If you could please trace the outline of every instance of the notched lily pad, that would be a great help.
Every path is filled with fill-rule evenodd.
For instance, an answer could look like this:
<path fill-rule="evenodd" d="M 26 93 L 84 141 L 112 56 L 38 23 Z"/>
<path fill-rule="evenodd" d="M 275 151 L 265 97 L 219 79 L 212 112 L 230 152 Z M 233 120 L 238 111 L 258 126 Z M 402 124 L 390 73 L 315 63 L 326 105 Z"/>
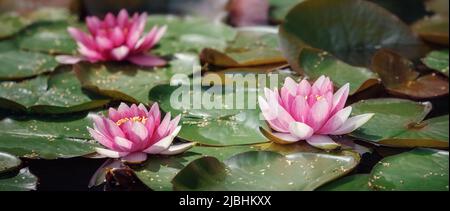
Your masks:
<path fill-rule="evenodd" d="M 433 118 L 424 120 L 431 109 L 431 105 L 429 102 L 423 103 L 400 99 L 390 98 L 384 99 L 376 99 L 364 100 L 351 105 L 353 109 L 352 113 L 355 115 L 366 113 L 374 113 L 373 118 L 350 135 L 373 143 L 393 147 L 408 147 L 406 148 L 421 147 L 448 148 L 449 136 L 448 130 L 449 124 L 449 119 L 448 115 Z"/>
<path fill-rule="evenodd" d="M 263 190 L 313 190 L 325 183 L 346 174 L 359 163 L 351 156 L 336 156 L 324 154 L 306 153 L 297 153 L 284 156 L 275 152 L 259 151 L 252 151 L 236 155 L 222 162 L 212 157 L 206 157 L 200 158 L 192 162 L 177 174 L 172 181 L 175 190 L 230 190 L 234 191 Z"/>
<path fill-rule="evenodd" d="M 298 59 L 300 67 L 303 73 L 312 78 L 312 79 L 316 79 L 322 75 L 325 75 L 331 78 L 331 79 L 338 88 L 348 83 L 350 84 L 350 90 L 349 94 L 353 94 L 360 91 L 364 90 L 380 82 L 377 75 L 367 68 L 361 67 L 352 66 L 340 60 L 326 52 L 317 49 L 307 48 L 303 48 Z"/>
<path fill-rule="evenodd" d="M 38 178 L 30 172 L 28 168 L 25 168 L 20 170 L 20 172 L 16 175 L 12 177 L 5 177 L 7 178 L 0 177 L 0 191 L 25 191 L 36 190 L 36 187 L 38 183 Z"/>
<path fill-rule="evenodd" d="M 448 79 L 433 73 L 422 76 L 420 76 L 420 73 L 415 71 L 413 63 L 407 59 L 392 51 L 384 49 L 377 51 L 372 60 L 372 69 L 377 72 L 387 90 L 393 94 L 397 95 L 406 96 L 417 99 L 437 97 L 448 94 L 449 88 Z"/>

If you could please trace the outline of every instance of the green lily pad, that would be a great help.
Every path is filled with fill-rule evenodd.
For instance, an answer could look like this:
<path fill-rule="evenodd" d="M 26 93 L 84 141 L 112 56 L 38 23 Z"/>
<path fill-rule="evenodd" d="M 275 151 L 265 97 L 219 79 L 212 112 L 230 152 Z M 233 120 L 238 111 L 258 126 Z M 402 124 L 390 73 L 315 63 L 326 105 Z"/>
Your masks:
<path fill-rule="evenodd" d="M 76 19 L 75 15 L 71 14 L 68 8 L 47 7 L 42 7 L 38 9 L 33 11 L 25 16 L 29 19 L 35 21 L 63 21 L 74 20 Z"/>
<path fill-rule="evenodd" d="M 169 55 L 181 52 L 186 52 L 199 53 L 203 48 L 208 47 L 218 49 L 222 49 L 226 46 L 226 42 L 233 39 L 235 35 L 234 29 L 222 23 L 214 23 L 204 19 L 191 17 L 181 18 L 173 16 L 151 15 L 147 20 L 146 31 L 148 31 L 155 25 L 167 25 L 168 29 L 167 32 L 157 46 L 152 52 L 161 55 Z"/>
<path fill-rule="evenodd" d="M 324 51 L 319 50 L 310 48 L 303 48 L 298 59 L 300 66 L 304 73 L 313 79 L 316 79 L 323 75 L 329 76 L 336 86 L 336 87 L 340 87 L 348 83 L 350 84 L 350 90 L 349 94 L 353 94 L 359 91 L 361 91 L 374 85 L 379 82 L 378 76 L 370 70 L 366 68 L 353 66 L 350 65 L 341 61 L 335 57 Z"/>
<path fill-rule="evenodd" d="M 75 54 L 77 50 L 77 46 L 74 40 L 67 31 L 67 27 L 70 25 L 66 22 L 60 21 L 58 22 L 39 22 L 35 23 L 28 27 L 18 36 L 17 41 L 19 45 L 19 48 L 24 50 L 41 52 L 53 54 Z"/>
<path fill-rule="evenodd" d="M 234 40 L 229 42 L 225 50 L 221 51 L 209 48 L 204 49 L 201 53 L 200 57 L 203 63 L 216 66 L 225 67 L 245 67 L 267 65 L 277 63 L 286 63 L 286 61 L 278 47 L 278 39 L 277 34 L 261 30 L 256 30 L 249 29 L 247 30 L 242 30 L 238 32 Z"/>
<path fill-rule="evenodd" d="M 385 158 L 375 165 L 372 171 L 370 181 L 373 189 L 378 190 L 384 190 L 389 191 L 393 190 L 398 191 L 449 191 L 449 155 L 448 151 L 444 151 L 428 149 L 414 149 L 414 150 Z"/>
<path fill-rule="evenodd" d="M 17 45 L 14 40 L 8 39 L 10 40 L 4 40 L 0 41 L 0 54 L 1 52 L 12 51 L 17 50 Z"/>
<path fill-rule="evenodd" d="M 81 82 L 83 87 L 93 92 L 119 100 L 136 103 L 149 103 L 149 91 L 158 84 L 167 83 L 174 74 L 182 74 L 189 75 L 193 73 L 193 66 L 199 63 L 198 62 L 195 57 L 190 54 L 177 54 L 176 59 L 170 61 L 169 66 L 164 68 L 148 68 L 140 67 L 135 65 L 119 63 L 100 63 L 96 64 L 84 63 L 80 63 L 75 66 L 75 70 L 78 77 Z"/>
<path fill-rule="evenodd" d="M 8 51 L 4 52 L 0 52 L 0 80 L 9 80 L 20 79 L 30 77 L 44 73 L 53 71 L 58 65 L 58 64 L 53 57 L 48 55 L 35 52 L 15 51 Z"/>
<path fill-rule="evenodd" d="M 18 158 L 8 153 L 0 152 L 0 174 L 4 173 L 5 172 L 11 171 L 11 170 L 16 168 L 21 165 L 21 160 Z"/>
<path fill-rule="evenodd" d="M 433 73 L 420 76 L 420 73 L 415 70 L 412 62 L 393 51 L 382 49 L 376 52 L 372 60 L 372 69 L 377 72 L 380 77 L 385 88 L 391 93 L 395 95 L 406 96 L 416 99 L 425 99 L 447 95 L 449 91 L 448 79 L 442 76 Z"/>
<path fill-rule="evenodd" d="M 220 160 L 224 160 L 236 154 L 243 152 L 252 150 L 252 146 L 241 146 L 219 147 L 208 147 L 196 146 L 182 154 L 174 156 L 150 156 L 143 166 L 133 169 L 136 175 L 145 185 L 154 190 L 167 191 L 172 190 L 172 186 L 171 182 L 177 173 L 192 161 L 201 157 L 208 156 L 213 156 Z"/>
<path fill-rule="evenodd" d="M 20 170 L 20 171 L 16 176 L 5 178 L 0 177 L 0 191 L 25 191 L 36 190 L 36 188 L 38 181 L 37 177 L 30 172 L 28 168 L 25 168 Z"/>
<path fill-rule="evenodd" d="M 259 108 L 254 108 L 246 107 L 247 102 L 255 102 L 258 94 L 254 91 L 243 90 L 243 99 L 237 98 L 239 92 L 233 91 L 208 89 L 206 86 L 200 90 L 194 89 L 189 85 L 180 86 L 160 85 L 151 90 L 150 95 L 152 100 L 158 102 L 163 110 L 172 113 L 172 115 L 182 114 L 181 122 L 182 128 L 178 136 L 183 139 L 210 145 L 218 145 L 222 146 L 226 145 L 247 144 L 260 143 L 269 141 L 259 132 L 259 126 L 266 124 L 259 118 Z M 228 97 L 233 99 L 233 105 L 229 105 L 224 102 Z M 237 108 L 237 102 L 246 102 L 246 104 L 242 104 L 242 108 Z M 184 95 L 186 100 L 180 99 Z M 249 99 L 249 95 L 254 97 Z M 174 100 L 172 104 L 171 100 Z"/>
<path fill-rule="evenodd" d="M 269 0 L 270 8 L 270 12 L 269 14 L 271 19 L 276 22 L 281 22 L 285 17 L 288 13 L 290 9 L 291 9 L 297 4 L 304 1 L 305 0 Z"/>
<path fill-rule="evenodd" d="M 11 36 L 15 34 L 25 27 L 26 27 L 28 23 L 27 22 L 26 20 L 15 13 L 8 13 L 4 14 L 0 14 L 0 27 L 1 28 L 0 35 L 0 39 L 6 38 Z"/>
<path fill-rule="evenodd" d="M 87 126 L 91 126 L 92 123 L 84 117 L 75 119 L 73 118 L 61 118 L 41 119 L 29 119 L 31 118 L 19 119 L 5 118 L 0 121 L 0 126 L 2 129 L 0 132 L 0 151 L 6 152 L 21 157 L 50 159 L 60 158 L 75 157 L 93 153 L 96 144 L 90 141 L 90 137 L 86 129 Z"/>
<path fill-rule="evenodd" d="M 429 102 L 423 103 L 400 99 L 390 98 L 384 99 L 373 99 L 360 101 L 352 105 L 352 114 L 355 115 L 366 113 L 375 113 L 372 119 L 355 131 L 349 135 L 377 144 L 394 147 L 425 147 L 448 148 L 449 136 L 448 132 L 449 122 L 448 115 L 433 118 L 425 120 L 424 119 L 431 109 L 431 105 Z"/>
<path fill-rule="evenodd" d="M 275 152 L 253 151 L 239 154 L 228 159 L 222 163 L 218 159 L 211 157 L 206 157 L 200 158 L 192 162 L 179 172 L 172 181 L 175 190 L 228 190 L 239 191 L 284 190 L 313 190 L 325 183 L 346 174 L 359 163 L 351 156 L 336 156 L 324 154 L 306 153 L 302 153 L 292 154 L 286 157 Z"/>
<path fill-rule="evenodd" d="M 422 59 L 422 61 L 426 66 L 430 68 L 438 71 L 444 74 L 448 77 L 449 75 L 449 51 L 447 50 L 443 50 L 439 51 L 433 51 L 429 53 L 426 57 Z"/>
<path fill-rule="evenodd" d="M 280 43 L 286 57 L 291 65 L 295 70 L 300 71 L 300 67 L 297 60 L 301 49 L 305 47 L 311 47 L 320 49 L 328 52 L 344 61 L 352 65 L 365 65 L 369 64 L 371 56 L 375 50 L 381 47 L 386 48 L 401 48 L 409 46 L 413 46 L 418 47 L 423 45 L 420 41 L 412 32 L 408 27 L 392 14 L 383 8 L 371 2 L 362 0 L 315 0 L 302 2 L 290 10 L 279 29 Z M 413 48 L 408 50 L 409 54 L 420 49 L 418 48 Z"/>
<path fill-rule="evenodd" d="M 111 100 L 105 99 L 92 98 L 83 91 L 80 84 L 75 75 L 67 65 L 61 71 L 50 76 L 39 76 L 35 78 L 19 82 L 9 81 L 0 82 L 1 89 L 0 92 L 0 102 L 2 102 L 1 107 L 8 109 L 19 110 L 40 113 L 51 113 L 55 114 L 76 112 L 88 110 L 106 105 Z"/>
<path fill-rule="evenodd" d="M 354 174 L 356 175 L 347 176 L 332 182 L 321 187 L 316 190 L 323 191 L 372 191 L 372 190 L 369 186 L 369 181 L 370 175 L 368 174 Z"/>

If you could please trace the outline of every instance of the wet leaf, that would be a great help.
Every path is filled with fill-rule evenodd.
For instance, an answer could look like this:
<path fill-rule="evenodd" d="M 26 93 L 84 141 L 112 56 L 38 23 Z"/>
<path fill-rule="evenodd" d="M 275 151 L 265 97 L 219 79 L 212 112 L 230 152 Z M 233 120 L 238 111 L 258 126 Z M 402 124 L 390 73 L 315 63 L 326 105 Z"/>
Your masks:
<path fill-rule="evenodd" d="M 58 65 L 58 64 L 53 57 L 48 55 L 35 52 L 31 52 L 19 51 L 15 50 L 13 51 L 0 52 L 0 80 L 9 80 L 20 79 L 30 77 L 47 72 L 53 71 Z"/>
<path fill-rule="evenodd" d="M 15 176 L 6 178 L 0 177 L 0 191 L 25 191 L 36 190 L 36 188 L 38 181 L 37 177 L 30 172 L 28 168 L 23 168 L 25 169 L 21 169 L 19 173 Z"/>
<path fill-rule="evenodd" d="M 424 18 L 424 19 L 420 20 L 412 25 L 412 29 L 417 33 L 425 40 L 429 42 L 448 46 L 449 44 L 449 27 L 448 16 L 434 15 L 434 16 Z"/>
<path fill-rule="evenodd" d="M 448 151 L 444 151 L 428 149 L 414 149 L 414 150 L 385 158 L 375 165 L 370 176 L 370 182 L 373 189 L 389 191 L 393 190 L 398 191 L 449 191 L 449 156 Z"/>
<path fill-rule="evenodd" d="M 0 29 L 1 27 L 0 35 L 0 39 L 6 38 L 11 36 L 15 34 L 25 27 L 28 24 L 26 20 L 15 13 L 6 13 L 0 15 Z"/>
<path fill-rule="evenodd" d="M 285 17 L 288 13 L 290 9 L 291 9 L 297 4 L 304 1 L 305 0 L 269 0 L 270 8 L 270 12 L 269 14 L 271 19 L 276 22 L 280 22 L 284 20 Z"/>
<path fill-rule="evenodd" d="M 323 186 L 316 190 L 323 191 L 372 191 L 372 190 L 369 186 L 369 181 L 370 175 L 368 174 L 357 174 L 349 176 L 348 176 L 329 183 Z"/>
<path fill-rule="evenodd" d="M 448 132 L 449 120 L 447 115 L 424 120 L 431 108 L 430 102 L 423 103 L 400 99 L 390 98 L 384 99 L 373 99 L 360 101 L 352 105 L 352 114 L 355 115 L 366 113 L 375 113 L 372 119 L 351 134 L 352 136 L 377 144 L 394 147 L 406 147 L 410 148 L 417 147 L 425 147 L 448 148 L 449 137 Z"/>
<path fill-rule="evenodd" d="M 419 76 L 420 74 L 414 70 L 414 66 L 412 62 L 392 51 L 384 49 L 377 51 L 372 60 L 372 69 L 377 72 L 387 90 L 393 94 L 402 96 L 406 96 L 418 99 L 436 97 L 448 94 L 449 88 L 447 79 L 439 75 L 434 74 L 434 73 L 423 76 Z"/>
<path fill-rule="evenodd" d="M 21 160 L 18 158 L 8 153 L 0 152 L 0 175 L 3 173 L 8 172 L 15 169 L 21 165 Z"/>
<path fill-rule="evenodd" d="M 17 156 L 31 158 L 40 158 L 49 159 L 75 157 L 93 153 L 95 144 L 89 141 L 90 137 L 86 129 L 86 127 L 92 124 L 89 120 L 83 117 L 65 118 L 58 118 L 20 118 L 16 119 L 10 118 L 5 118 L 0 121 L 0 128 L 3 128 L 0 132 L 0 151 L 6 152 Z"/>
<path fill-rule="evenodd" d="M 151 189 L 156 190 L 167 191 L 172 190 L 172 186 L 171 182 L 177 173 L 192 161 L 205 156 L 213 156 L 220 160 L 224 160 L 236 154 L 247 151 L 251 151 L 253 147 L 247 146 L 214 147 L 209 147 L 195 146 L 188 151 L 182 154 L 174 156 L 152 156 L 144 163 L 142 167 L 135 168 L 134 171 L 138 178 Z"/>
<path fill-rule="evenodd" d="M 183 52 L 199 53 L 203 48 L 210 47 L 208 48 L 223 49 L 227 42 L 233 39 L 235 35 L 234 29 L 219 22 L 215 23 L 209 21 L 201 18 L 195 18 L 189 17 L 185 18 L 181 18 L 173 16 L 164 16 L 152 15 L 147 19 L 146 31 L 149 31 L 155 24 L 160 26 L 165 25 L 169 26 L 167 32 L 157 46 L 152 52 L 161 55 L 168 55 Z"/>
<path fill-rule="evenodd" d="M 448 77 L 449 75 L 449 51 L 447 50 L 443 50 L 439 51 L 433 51 L 429 53 L 426 57 L 422 59 L 422 62 L 428 67 L 434 70 L 436 70 L 444 74 Z"/>
<path fill-rule="evenodd" d="M 2 104 L 0 107 L 7 109 L 26 111 L 38 113 L 54 113 L 52 114 L 77 112 L 100 107 L 107 104 L 110 100 L 98 98 L 92 98 L 82 90 L 81 85 L 69 67 L 62 67 L 65 68 L 50 76 L 39 76 L 35 78 L 18 82 L 8 81 L 0 82 L 1 89 L 0 92 L 0 101 Z"/>
<path fill-rule="evenodd" d="M 28 27 L 22 32 L 20 34 L 17 39 L 20 48 L 24 50 L 41 52 L 53 54 L 76 54 L 77 45 L 74 40 L 67 31 L 67 27 L 70 25 L 66 22 L 60 21 L 58 22 L 38 22 Z"/>
<path fill-rule="evenodd" d="M 195 89 L 188 85 L 180 86 L 161 85 L 152 89 L 150 93 L 151 99 L 159 103 L 161 107 L 161 109 L 174 115 L 182 114 L 181 124 L 182 128 L 178 136 L 183 139 L 210 145 L 230 145 L 260 143 L 268 141 L 259 131 L 259 126 L 265 124 L 259 117 L 259 110 L 256 106 L 257 93 L 256 90 L 245 90 L 235 91 L 227 90 L 221 86 L 213 87 L 210 89 L 206 87 Z M 246 106 L 248 102 L 256 107 Z M 233 99 L 228 102 L 227 99 Z"/>
<path fill-rule="evenodd" d="M 299 71 L 298 56 L 301 49 L 305 47 L 311 47 L 320 49 L 328 52 L 339 58 L 345 62 L 354 65 L 367 65 L 374 51 L 380 47 L 389 48 L 403 48 L 409 46 L 414 46 L 416 47 L 408 50 L 410 53 L 418 51 L 422 44 L 418 38 L 412 33 L 408 26 L 403 23 L 397 18 L 386 10 L 371 2 L 360 0 L 315 0 L 313 1 L 305 1 L 295 6 L 287 15 L 284 22 L 279 29 L 280 41 L 284 54 L 293 68 Z"/>
<path fill-rule="evenodd" d="M 338 88 L 348 83 L 350 84 L 350 95 L 368 88 L 378 83 L 378 76 L 370 70 L 364 67 L 360 67 L 352 66 L 341 61 L 335 57 L 324 51 L 319 50 L 310 48 L 303 48 L 298 59 L 300 66 L 304 73 L 313 79 L 316 79 L 322 75 L 325 75 L 331 78 L 331 79 Z"/>
<path fill-rule="evenodd" d="M 218 159 L 211 157 L 203 157 L 192 162 L 188 165 L 176 175 L 172 182 L 175 190 L 219 190 L 246 191 L 250 190 L 254 191 L 269 190 L 313 190 L 325 183 L 346 174 L 359 163 L 351 156 L 336 156 L 324 154 L 304 153 L 300 153 L 284 156 L 275 152 L 253 151 L 239 154 L 232 157 L 222 163 Z"/>

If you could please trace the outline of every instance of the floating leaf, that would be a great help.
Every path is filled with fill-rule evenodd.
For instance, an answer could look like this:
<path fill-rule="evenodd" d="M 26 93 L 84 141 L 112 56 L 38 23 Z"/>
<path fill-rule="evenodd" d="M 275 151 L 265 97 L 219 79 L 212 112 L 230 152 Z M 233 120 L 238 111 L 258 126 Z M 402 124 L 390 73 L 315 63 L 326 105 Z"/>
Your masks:
<path fill-rule="evenodd" d="M 426 57 L 422 59 L 422 61 L 426 66 L 430 68 L 438 71 L 444 74 L 448 77 L 449 75 L 449 51 L 447 50 L 444 50 L 440 51 L 433 51 L 429 53 Z"/>
<path fill-rule="evenodd" d="M 42 7 L 38 9 L 31 12 L 31 13 L 27 14 L 26 18 L 27 18 L 34 21 L 65 21 L 75 19 L 76 17 L 72 15 L 71 14 L 68 8 L 47 7 Z"/>
<path fill-rule="evenodd" d="M 377 144 L 394 147 L 425 147 L 448 148 L 449 136 L 448 131 L 449 123 L 447 115 L 424 120 L 425 117 L 431 109 L 430 102 L 422 103 L 406 100 L 391 98 L 384 99 L 374 99 L 361 101 L 352 105 L 352 113 L 355 115 L 366 113 L 375 113 L 372 119 L 351 134 L 353 136 Z"/>
<path fill-rule="evenodd" d="M 21 165 L 21 160 L 18 158 L 8 153 L 0 152 L 0 174 L 10 171 L 16 168 Z"/>
<path fill-rule="evenodd" d="M 200 57 L 203 63 L 216 66 L 227 67 L 246 67 L 266 65 L 280 63 L 285 65 L 286 61 L 278 47 L 277 34 L 261 30 L 250 30 L 243 30 L 239 31 L 234 40 L 228 43 L 228 44 L 224 51 L 221 51 L 209 48 L 204 49 L 201 53 Z"/>
<path fill-rule="evenodd" d="M 0 52 L 0 80 L 9 80 L 20 79 L 29 77 L 37 75 L 42 73 L 49 72 L 53 71 L 58 65 L 58 64 L 53 57 L 48 55 L 35 52 L 31 52 L 19 51 L 12 51 Z"/>
<path fill-rule="evenodd" d="M 29 51 L 35 51 L 53 54 L 75 54 L 76 52 L 77 46 L 74 40 L 67 31 L 68 23 L 60 21 L 61 22 L 38 22 L 28 27 L 22 32 L 20 34 L 17 39 L 18 40 L 19 48 Z"/>
<path fill-rule="evenodd" d="M 0 92 L 0 102 L 3 102 L 0 106 L 7 109 L 11 109 L 41 113 L 66 113 L 82 111 L 100 107 L 108 103 L 111 100 L 105 99 L 93 99 L 86 94 L 82 89 L 80 83 L 77 79 L 72 71 L 63 68 L 62 71 L 54 74 L 51 76 L 39 76 L 35 78 L 18 82 L 8 81 L 0 82 L 1 89 Z"/>
<path fill-rule="evenodd" d="M 428 17 L 413 24 L 412 29 L 417 33 L 425 40 L 429 42 L 448 46 L 449 44 L 449 28 L 448 15 L 447 17 L 439 15 L 435 15 L 431 17 Z"/>
<path fill-rule="evenodd" d="M 409 46 L 415 47 L 407 50 L 411 53 L 417 51 L 422 44 L 418 38 L 412 33 L 408 26 L 403 23 L 393 15 L 384 9 L 370 2 L 361 0 L 315 0 L 313 1 L 305 1 L 299 4 L 290 10 L 279 29 L 280 43 L 286 57 L 293 68 L 299 71 L 298 56 L 301 49 L 308 46 L 326 51 L 336 56 L 345 62 L 354 65 L 366 65 L 370 59 L 373 52 L 380 47 L 389 48 L 403 48 Z"/>
<path fill-rule="evenodd" d="M 248 90 L 232 91 L 224 89 L 220 86 L 210 88 L 204 87 L 199 90 L 195 89 L 188 85 L 180 86 L 160 85 L 151 90 L 150 95 L 152 100 L 158 102 L 164 111 L 170 112 L 174 115 L 182 114 L 181 124 L 182 128 L 178 136 L 184 139 L 210 145 L 230 145 L 260 143 L 268 141 L 259 131 L 259 126 L 265 124 L 259 117 L 259 109 L 246 106 L 248 102 L 256 106 L 257 93 L 256 90 Z M 237 97 L 242 95 L 242 99 Z M 227 99 L 233 99 L 228 102 Z"/>
<path fill-rule="evenodd" d="M 171 61 L 169 67 L 165 68 L 148 68 L 140 67 L 135 65 L 118 63 L 107 63 L 99 64 L 81 63 L 76 65 L 75 68 L 76 73 L 84 88 L 89 90 L 115 99 L 136 103 L 149 103 L 149 91 L 154 87 L 159 84 L 168 82 L 171 76 L 178 73 L 189 75 L 193 72 L 193 67 L 197 62 L 193 56 L 189 54 L 178 54 L 177 59 Z"/>
<path fill-rule="evenodd" d="M 371 187 L 376 190 L 384 190 L 389 191 L 393 190 L 398 191 L 449 191 L 449 155 L 448 151 L 444 151 L 428 149 L 414 149 L 414 150 L 385 158 L 378 163 L 372 170 L 370 181 Z"/>
<path fill-rule="evenodd" d="M 347 176 L 332 182 L 323 186 L 316 190 L 323 191 L 369 191 L 373 190 L 369 187 L 369 181 L 370 175 L 368 174 L 357 174 L 355 175 Z"/>
<path fill-rule="evenodd" d="M 25 169 L 21 169 L 19 173 L 15 176 L 6 178 L 0 177 L 0 191 L 25 191 L 36 190 L 37 183 L 38 181 L 37 177 L 30 172 L 28 168 L 23 168 Z"/>
<path fill-rule="evenodd" d="M 323 75 L 330 77 L 336 86 L 340 87 L 348 83 L 350 84 L 350 94 L 353 94 L 357 92 L 368 88 L 378 83 L 378 76 L 370 70 L 366 68 L 362 67 L 358 67 L 352 66 L 341 61 L 328 53 L 324 51 L 319 50 L 310 48 L 303 48 L 301 52 L 298 60 L 299 60 L 300 67 L 306 75 L 310 76 L 312 79 L 316 79 Z"/>
<path fill-rule="evenodd" d="M 181 18 L 173 16 L 164 16 L 152 15 L 147 20 L 146 31 L 149 31 L 155 24 L 160 26 L 165 25 L 169 26 L 167 32 L 159 43 L 158 47 L 151 52 L 161 55 L 168 55 L 183 52 L 188 52 L 199 53 L 204 48 L 208 47 L 217 49 L 221 49 L 225 47 L 227 41 L 232 40 L 235 35 L 234 29 L 219 22 L 215 23 L 209 21 L 201 18 Z"/>
<path fill-rule="evenodd" d="M 90 126 L 91 122 L 84 118 L 72 119 L 63 118 L 41 119 L 19 119 L 5 118 L 0 121 L 0 129 L 0 151 L 6 152 L 21 157 L 51 159 L 73 157 L 80 156 L 93 153 L 95 144 L 88 141 L 90 138 L 85 126 Z"/>
<path fill-rule="evenodd" d="M 223 163 L 217 159 L 212 157 L 206 157 L 198 159 L 192 162 L 179 172 L 172 182 L 175 190 L 230 190 L 234 191 L 289 190 L 313 190 L 325 183 L 346 174 L 358 164 L 357 160 L 350 156 L 336 156 L 324 154 L 302 153 L 292 154 L 286 157 L 275 152 L 258 152 L 254 151 L 238 154 L 228 159 Z"/>
<path fill-rule="evenodd" d="M 270 8 L 270 14 L 269 14 L 271 19 L 276 22 L 281 22 L 285 17 L 288 13 L 290 9 L 291 9 L 297 4 L 304 1 L 305 0 L 269 0 Z"/>
<path fill-rule="evenodd" d="M 1 14 L 0 17 L 0 30 L 1 28 L 0 35 L 0 39 L 2 39 L 6 37 L 9 37 L 20 31 L 22 29 L 28 24 L 26 20 L 15 13 L 7 13 L 5 14 Z"/>
<path fill-rule="evenodd" d="M 0 53 L 3 52 L 17 50 L 17 48 L 16 44 L 14 40 L 4 40 L 0 41 Z"/>
<path fill-rule="evenodd" d="M 219 147 L 209 147 L 195 146 L 188 151 L 182 154 L 174 156 L 153 156 L 149 157 L 145 164 L 141 167 L 134 169 L 134 171 L 138 178 L 146 185 L 152 189 L 164 191 L 172 190 L 172 186 L 171 182 L 175 175 L 189 163 L 194 160 L 204 156 L 213 156 L 220 160 L 224 160 L 236 154 L 243 152 L 252 150 L 251 146 L 241 146 Z"/>
<path fill-rule="evenodd" d="M 372 69 L 378 73 L 384 85 L 387 89 L 390 92 L 397 95 L 402 95 L 420 99 L 427 98 L 436 97 L 448 94 L 449 88 L 447 79 L 433 73 L 423 76 L 419 76 L 419 73 L 414 70 L 413 63 L 400 55 L 390 50 L 383 49 L 378 51 L 375 54 L 372 60 Z"/>

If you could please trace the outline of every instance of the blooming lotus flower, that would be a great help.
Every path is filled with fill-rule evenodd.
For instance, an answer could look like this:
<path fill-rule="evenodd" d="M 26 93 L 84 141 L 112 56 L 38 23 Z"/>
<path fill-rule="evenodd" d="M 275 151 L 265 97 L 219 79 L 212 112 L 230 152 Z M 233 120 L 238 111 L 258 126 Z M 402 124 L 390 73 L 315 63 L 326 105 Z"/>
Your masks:
<path fill-rule="evenodd" d="M 129 107 L 125 103 L 121 103 L 117 110 L 113 108 L 109 109 L 108 118 L 93 114 L 89 115 L 93 119 L 94 125 L 93 129 L 88 127 L 89 134 L 97 141 L 106 148 L 96 148 L 96 152 L 104 156 L 112 158 L 120 158 L 124 161 L 132 163 L 137 163 L 146 160 L 148 154 L 155 154 L 170 155 L 182 153 L 193 146 L 193 143 L 188 143 L 175 145 L 171 145 L 181 128 L 178 124 L 180 119 L 180 115 L 176 116 L 172 121 L 170 113 L 166 114 L 162 121 L 158 104 L 154 103 L 149 111 L 141 104 L 138 106 L 134 104 Z"/>
<path fill-rule="evenodd" d="M 333 84 L 328 77 L 322 76 L 311 85 L 306 79 L 297 84 L 292 78 L 286 78 L 283 86 L 279 92 L 277 89 L 272 90 L 265 88 L 265 99 L 259 96 L 259 104 L 263 115 L 269 125 L 274 131 L 270 136 L 275 137 L 273 141 L 285 144 L 304 140 L 311 145 L 324 149 L 333 149 L 340 146 L 332 140 L 328 135 L 341 135 L 349 133 L 366 123 L 375 114 L 365 114 L 354 116 L 349 118 L 352 110 L 351 105 L 344 108 L 349 92 L 349 86 L 348 82 L 333 94 Z"/>
<path fill-rule="evenodd" d="M 86 33 L 79 29 L 69 26 L 68 31 L 72 37 L 77 41 L 79 56 L 69 56 L 65 55 L 56 57 L 58 62 L 66 64 L 73 64 L 85 60 L 93 63 L 103 61 L 128 61 L 138 65 L 147 66 L 162 66 L 166 64 L 166 61 L 153 55 L 146 54 L 149 49 L 156 45 L 165 33 L 167 28 L 166 26 L 161 27 L 155 26 L 144 36 L 143 36 L 147 18 L 147 14 L 143 13 L 139 15 L 136 12 L 130 19 L 126 10 L 122 9 L 116 17 L 109 12 L 103 20 L 93 16 L 86 18 L 87 27 L 90 33 Z"/>

